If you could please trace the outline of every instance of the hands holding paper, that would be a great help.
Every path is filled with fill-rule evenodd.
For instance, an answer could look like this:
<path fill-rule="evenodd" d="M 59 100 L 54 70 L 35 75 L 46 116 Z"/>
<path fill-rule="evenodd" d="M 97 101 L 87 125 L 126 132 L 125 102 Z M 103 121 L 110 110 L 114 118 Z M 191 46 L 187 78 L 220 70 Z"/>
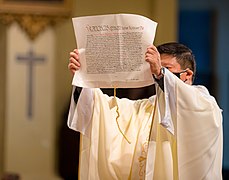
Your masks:
<path fill-rule="evenodd" d="M 70 51 L 70 56 L 69 61 L 68 68 L 71 72 L 73 74 L 74 76 L 74 74 L 78 69 L 79 71 L 80 66 L 79 57 L 79 53 L 77 49 L 74 49 L 71 53 Z"/>
<path fill-rule="evenodd" d="M 161 63 L 160 54 L 157 49 L 154 45 L 148 47 L 146 52 L 145 55 L 145 60 L 150 64 L 150 68 L 152 73 L 153 74 L 157 76 L 160 75 Z M 74 49 L 71 53 L 70 51 L 70 56 L 69 61 L 68 68 L 71 72 L 73 74 L 80 68 L 80 64 L 79 53 L 77 49 Z"/>
<path fill-rule="evenodd" d="M 157 49 L 153 44 L 152 46 L 150 46 L 148 47 L 145 55 L 145 59 L 150 65 L 151 73 L 157 76 L 159 76 L 160 75 L 162 66 L 161 65 L 161 61 L 160 54 Z"/>

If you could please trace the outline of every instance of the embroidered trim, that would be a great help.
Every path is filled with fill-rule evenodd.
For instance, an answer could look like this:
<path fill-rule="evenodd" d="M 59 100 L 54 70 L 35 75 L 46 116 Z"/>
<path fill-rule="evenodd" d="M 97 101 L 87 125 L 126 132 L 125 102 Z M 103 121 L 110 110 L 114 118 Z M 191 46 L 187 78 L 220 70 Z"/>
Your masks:
<path fill-rule="evenodd" d="M 140 180 L 144 180 L 145 179 L 146 165 L 147 156 L 148 148 L 149 143 L 152 129 L 154 120 L 155 118 L 156 110 L 157 100 L 157 96 L 154 103 L 154 108 L 153 113 L 151 125 L 148 127 L 150 128 L 149 132 L 149 136 L 147 136 L 146 141 L 142 144 L 141 153 L 141 154 L 138 159 L 139 163 L 139 176 Z"/>

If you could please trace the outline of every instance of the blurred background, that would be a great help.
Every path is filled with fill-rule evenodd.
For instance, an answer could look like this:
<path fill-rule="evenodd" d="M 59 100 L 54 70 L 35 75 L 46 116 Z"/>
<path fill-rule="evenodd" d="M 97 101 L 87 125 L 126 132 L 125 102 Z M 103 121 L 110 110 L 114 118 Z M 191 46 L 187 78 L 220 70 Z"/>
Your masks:
<path fill-rule="evenodd" d="M 100 0 L 96 1 L 90 0 L 0 0 L 0 177 L 4 179 L 41 180 L 56 180 L 61 179 L 70 180 L 77 179 L 79 138 L 79 134 L 69 129 L 66 125 L 71 93 L 71 83 L 72 77 L 67 68 L 69 56 L 69 52 L 76 48 L 76 43 L 71 18 L 79 16 L 119 13 L 126 13 L 141 14 L 159 23 L 154 44 L 158 45 L 166 42 L 177 41 L 187 45 L 192 49 L 197 61 L 197 73 L 195 84 L 204 84 L 216 99 L 223 111 L 224 143 L 223 172 L 224 179 L 229 179 L 229 134 L 227 130 L 229 126 L 229 63 L 228 59 L 229 45 L 229 0 L 223 0 L 127 0 L 123 1 L 119 0 L 113 1 Z M 133 91 L 119 91 L 119 96 L 144 97 L 147 90 L 143 88 Z"/>

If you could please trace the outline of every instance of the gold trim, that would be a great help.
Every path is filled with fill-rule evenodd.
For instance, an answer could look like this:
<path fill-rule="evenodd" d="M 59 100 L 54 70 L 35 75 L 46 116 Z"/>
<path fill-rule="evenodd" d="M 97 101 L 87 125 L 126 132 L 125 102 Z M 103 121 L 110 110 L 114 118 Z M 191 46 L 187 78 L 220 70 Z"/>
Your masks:
<path fill-rule="evenodd" d="M 35 15 L 23 14 L 17 15 L 19 14 L 0 14 L 0 21 L 4 24 L 9 25 L 14 22 L 17 22 L 21 28 L 25 31 L 31 40 L 33 40 L 50 25 L 54 25 L 59 22 L 65 19 L 65 17 L 56 17 L 40 15 Z"/>
<path fill-rule="evenodd" d="M 131 142 L 127 137 L 125 134 L 125 132 L 123 132 L 119 124 L 118 118 L 120 117 L 119 111 L 119 107 L 116 99 L 116 87 L 114 87 L 114 97 L 113 98 L 115 106 L 117 107 L 116 112 L 117 114 L 116 119 L 116 123 L 120 132 L 126 141 L 130 144 L 131 144 Z"/>
<path fill-rule="evenodd" d="M 14 22 L 17 22 L 20 26 L 28 35 L 31 40 L 33 40 L 43 31 L 50 25 L 54 25 L 59 22 L 69 17 L 70 17 L 71 11 L 71 1 L 73 0 L 49 0 L 44 1 L 36 0 L 0 0 L 0 21 L 4 24 L 9 25 Z"/>

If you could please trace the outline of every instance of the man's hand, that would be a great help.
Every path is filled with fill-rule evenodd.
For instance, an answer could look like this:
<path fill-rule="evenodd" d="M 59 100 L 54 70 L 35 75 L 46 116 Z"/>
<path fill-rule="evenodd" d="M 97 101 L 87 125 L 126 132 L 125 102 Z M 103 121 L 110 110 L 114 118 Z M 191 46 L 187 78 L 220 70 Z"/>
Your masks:
<path fill-rule="evenodd" d="M 80 66 L 79 55 L 79 53 L 77 49 L 74 49 L 71 53 L 70 51 L 70 56 L 69 61 L 68 68 L 71 72 L 73 75 L 78 69 L 79 71 Z"/>
<path fill-rule="evenodd" d="M 145 59 L 148 63 L 149 61 L 151 71 L 155 76 L 159 76 L 161 73 L 161 67 L 162 69 L 161 63 L 160 54 L 157 49 L 153 44 L 151 47 L 150 45 L 147 49 L 145 56 Z"/>

